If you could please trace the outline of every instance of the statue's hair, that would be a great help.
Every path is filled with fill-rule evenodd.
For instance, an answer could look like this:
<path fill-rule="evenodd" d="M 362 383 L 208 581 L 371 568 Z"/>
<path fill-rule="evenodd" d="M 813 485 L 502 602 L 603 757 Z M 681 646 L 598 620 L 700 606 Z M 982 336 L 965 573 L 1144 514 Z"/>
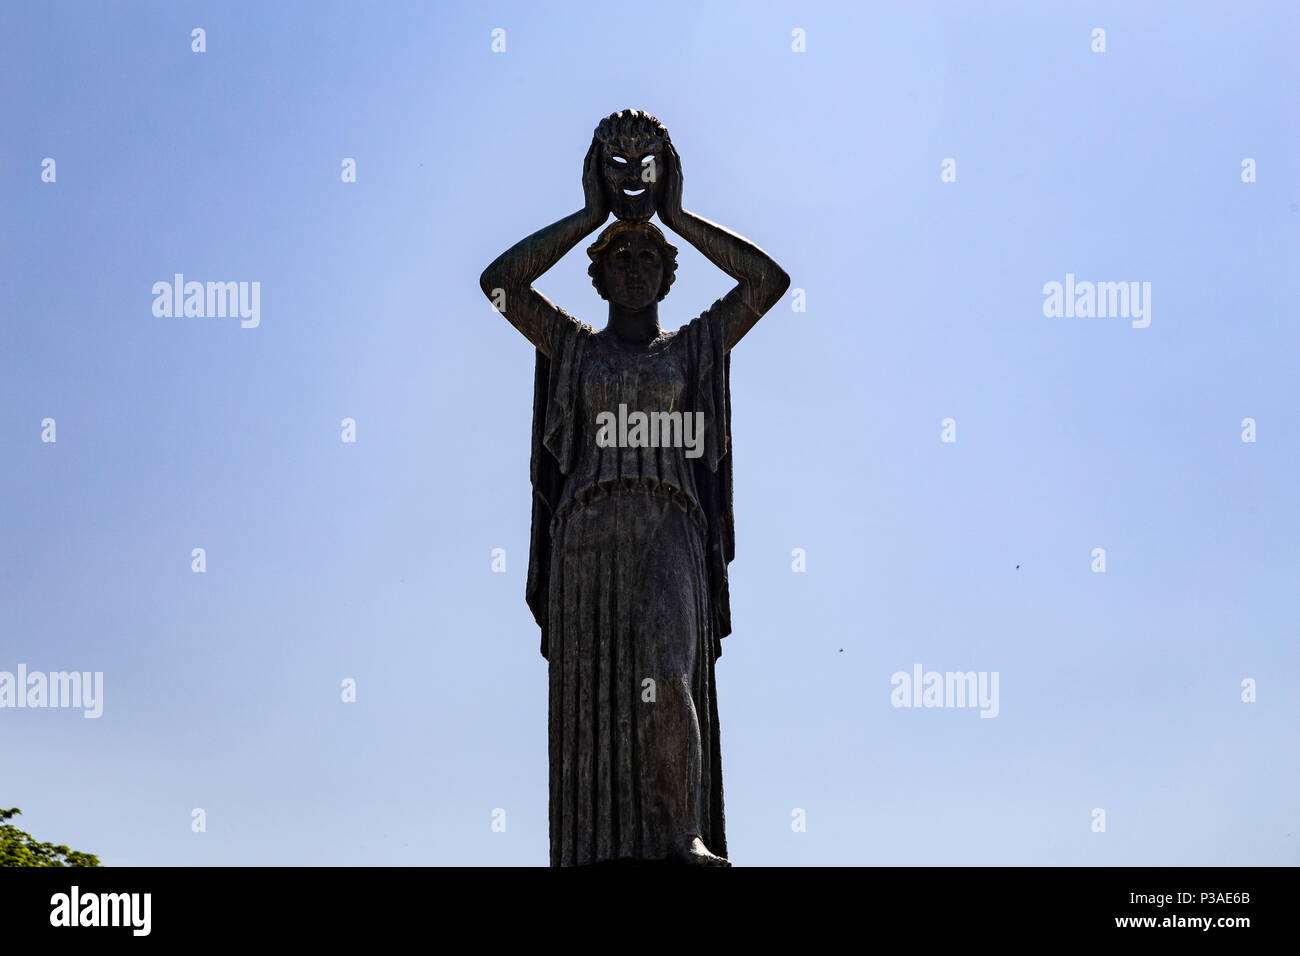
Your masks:
<path fill-rule="evenodd" d="M 639 135 L 660 137 L 665 144 L 670 143 L 668 130 L 658 118 L 645 111 L 637 109 L 624 109 L 616 112 L 601 120 L 595 131 L 595 138 L 605 145 L 617 138 L 631 138 Z"/>
<path fill-rule="evenodd" d="M 601 260 L 610 246 L 622 236 L 631 234 L 643 236 L 652 240 L 659 246 L 664 263 L 664 275 L 655 301 L 661 301 L 667 294 L 674 281 L 677 264 L 677 248 L 670 244 L 660 229 L 650 222 L 626 222 L 619 220 L 607 227 L 586 251 L 592 261 L 588 271 L 594 286 L 603 299 L 607 297 L 601 285 L 599 269 Z"/>

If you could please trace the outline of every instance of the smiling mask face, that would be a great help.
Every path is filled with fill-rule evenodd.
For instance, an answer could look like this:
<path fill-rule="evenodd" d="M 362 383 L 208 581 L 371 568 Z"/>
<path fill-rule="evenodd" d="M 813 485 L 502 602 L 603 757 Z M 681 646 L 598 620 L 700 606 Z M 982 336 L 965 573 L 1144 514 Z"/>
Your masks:
<path fill-rule="evenodd" d="M 628 222 L 643 222 L 649 220 L 654 213 L 663 188 L 664 144 L 662 138 L 652 134 L 635 132 L 630 135 L 616 135 L 602 144 L 602 178 L 609 208 L 618 219 Z"/>

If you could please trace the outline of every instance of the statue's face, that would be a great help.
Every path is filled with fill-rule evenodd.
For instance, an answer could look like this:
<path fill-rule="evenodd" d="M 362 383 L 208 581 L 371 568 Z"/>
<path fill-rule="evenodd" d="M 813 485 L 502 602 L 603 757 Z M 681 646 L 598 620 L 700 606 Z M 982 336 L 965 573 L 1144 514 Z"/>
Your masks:
<path fill-rule="evenodd" d="M 618 219 L 629 222 L 647 222 L 655 212 L 657 199 L 662 195 L 664 176 L 664 145 L 661 137 L 651 134 L 636 134 L 626 137 L 620 136 L 602 145 L 602 178 L 609 208 Z"/>
<path fill-rule="evenodd" d="M 609 301 L 629 311 L 642 310 L 657 300 L 664 276 L 665 263 L 658 244 L 647 236 L 621 236 L 603 254 L 600 265 L 600 271 L 602 290 Z"/>

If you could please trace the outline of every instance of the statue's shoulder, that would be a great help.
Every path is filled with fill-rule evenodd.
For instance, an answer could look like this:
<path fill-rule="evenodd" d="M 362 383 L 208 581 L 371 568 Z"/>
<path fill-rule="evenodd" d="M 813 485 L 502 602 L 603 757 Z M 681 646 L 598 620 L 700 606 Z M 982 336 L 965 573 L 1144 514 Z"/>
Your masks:
<path fill-rule="evenodd" d="M 572 336 L 576 339 L 580 339 L 597 334 L 595 329 L 590 326 L 560 307 L 556 306 L 551 318 L 551 331 L 553 340 L 557 334 L 562 335 L 566 334 Z"/>

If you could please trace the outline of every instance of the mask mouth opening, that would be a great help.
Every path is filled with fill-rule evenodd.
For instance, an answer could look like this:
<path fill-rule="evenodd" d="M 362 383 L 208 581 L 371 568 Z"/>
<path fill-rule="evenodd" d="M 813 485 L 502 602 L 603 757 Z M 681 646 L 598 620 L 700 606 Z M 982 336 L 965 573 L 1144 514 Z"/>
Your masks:
<path fill-rule="evenodd" d="M 625 196 L 634 198 L 639 197 L 647 191 L 643 186 L 642 188 L 634 190 L 624 188 L 622 191 Z"/>

